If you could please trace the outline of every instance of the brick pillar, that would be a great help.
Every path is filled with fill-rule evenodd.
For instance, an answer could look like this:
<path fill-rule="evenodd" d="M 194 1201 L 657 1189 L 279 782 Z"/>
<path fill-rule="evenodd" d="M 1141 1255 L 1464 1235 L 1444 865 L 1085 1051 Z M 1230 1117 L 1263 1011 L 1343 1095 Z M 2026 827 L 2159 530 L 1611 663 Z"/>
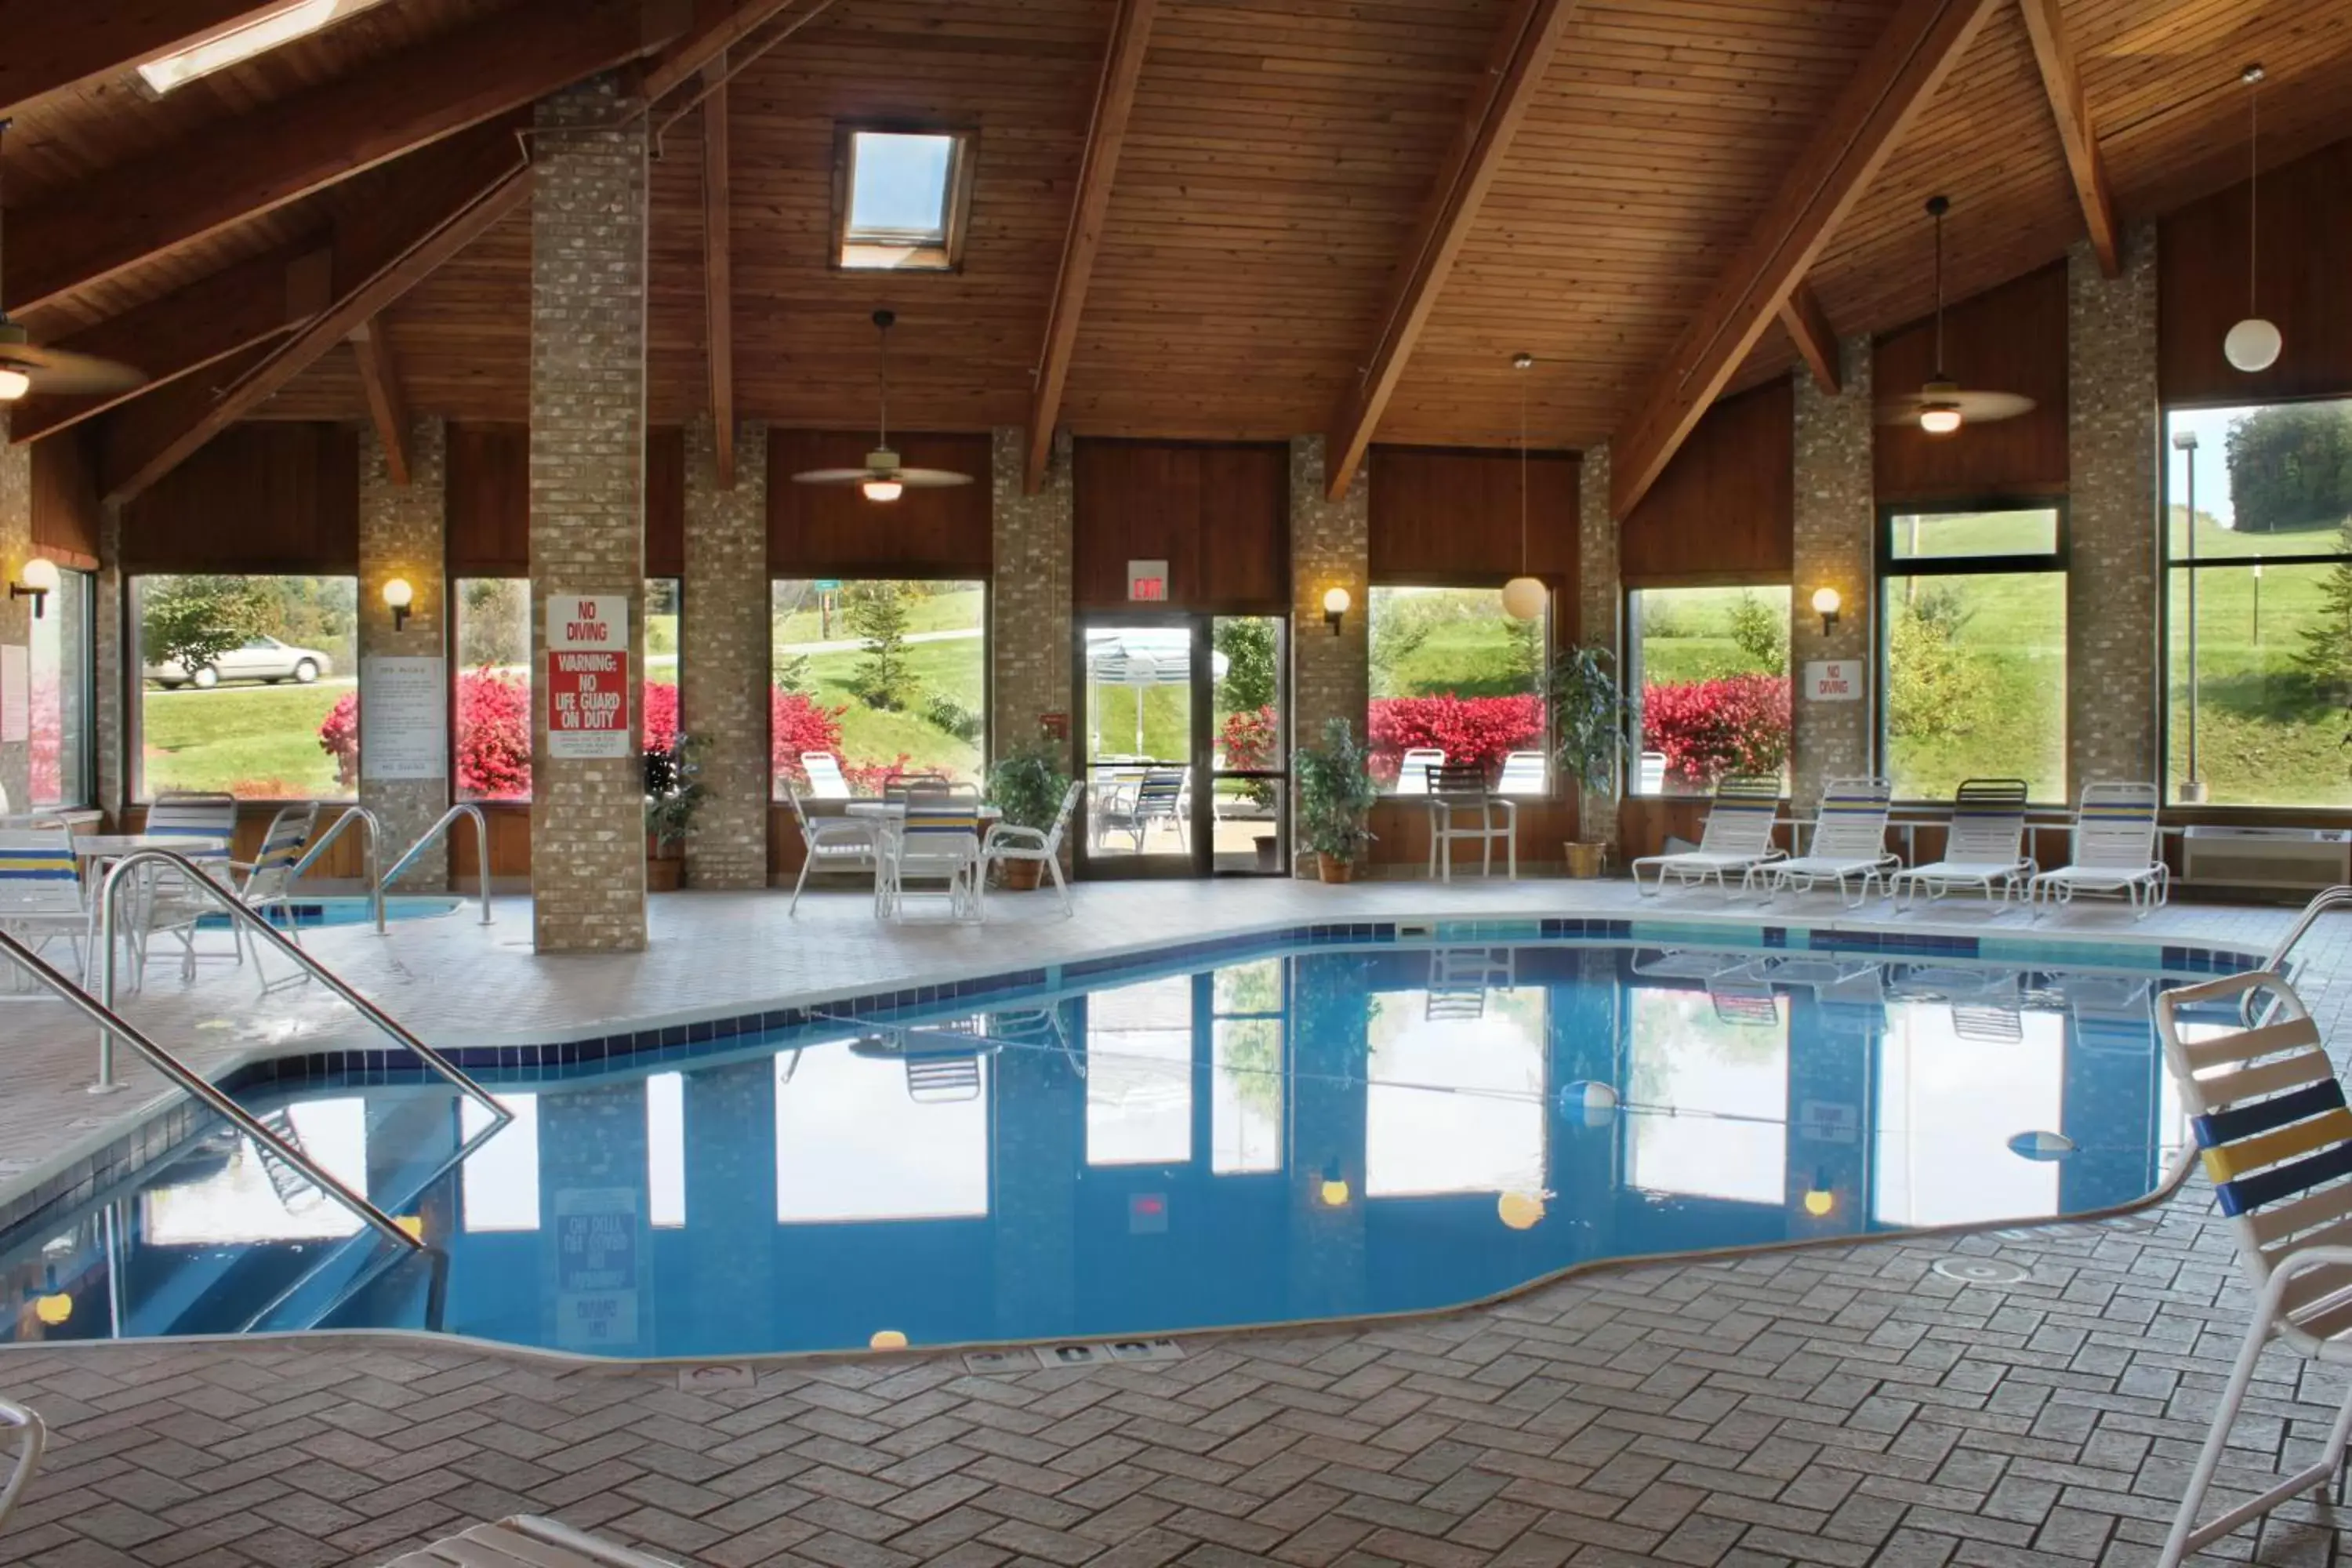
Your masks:
<path fill-rule="evenodd" d="M 1578 563 L 1578 639 L 1580 646 L 1599 645 L 1616 655 L 1621 679 L 1624 673 L 1619 621 L 1622 600 L 1619 567 L 1619 528 L 1612 510 L 1610 451 L 1605 443 L 1583 450 L 1580 471 Z M 1620 835 L 1616 795 L 1579 790 L 1579 838 L 1618 846 Z"/>
<path fill-rule="evenodd" d="M 23 564 L 34 554 L 31 533 L 31 446 L 9 443 L 6 411 L 0 409 L 0 568 L 8 583 L 20 582 Z M 0 741 L 0 788 L 5 788 L 9 811 L 23 811 L 30 805 L 30 748 L 28 739 Z M 0 596 L 0 645 L 21 651 L 26 660 L 26 678 L 28 682 L 32 601 Z"/>
<path fill-rule="evenodd" d="M 126 706 L 129 700 L 125 678 L 126 587 L 120 566 L 121 540 L 121 508 L 105 504 L 100 514 L 100 570 L 96 575 L 93 596 L 95 667 L 96 804 L 119 824 L 131 789 Z"/>
<path fill-rule="evenodd" d="M 1843 392 L 1830 396 L 1801 369 L 1794 373 L 1794 521 L 1790 658 L 1795 686 L 1791 794 L 1801 811 L 1809 810 L 1829 778 L 1872 773 L 1877 692 L 1867 689 L 1863 700 L 1815 702 L 1804 695 L 1803 667 L 1808 660 L 1853 660 L 1873 687 L 1874 488 L 1873 468 L 1872 348 L 1866 333 L 1841 342 Z M 1825 637 L 1811 597 L 1824 584 L 1837 589 L 1843 605 L 1835 630 Z"/>
<path fill-rule="evenodd" d="M 680 654 L 682 721 L 686 732 L 701 740 L 702 777 L 709 793 L 685 851 L 688 881 L 699 889 L 757 889 L 766 887 L 770 784 L 770 603 L 767 564 L 767 443 L 764 426 L 747 425 L 738 428 L 736 484 L 731 490 L 718 488 L 712 424 L 704 416 L 687 426 L 685 579 Z"/>
<path fill-rule="evenodd" d="M 1369 576 L 1368 467 L 1360 467 L 1342 499 L 1328 500 L 1323 437 L 1294 437 L 1290 443 L 1291 545 L 1293 587 L 1292 734 L 1294 745 L 1319 745 L 1327 720 L 1346 718 L 1360 742 L 1366 731 L 1369 698 Z M 1344 587 L 1352 600 L 1340 634 L 1335 637 L 1325 624 L 1324 595 L 1331 586 Z"/>
<path fill-rule="evenodd" d="M 1025 431 L 1020 426 L 999 426 L 993 431 L 992 496 L 994 579 L 990 591 L 990 647 L 993 680 L 993 705 L 988 738 L 992 757 L 1038 733 L 1039 720 L 1048 712 L 1071 713 L 1073 687 L 1073 488 L 1068 437 L 1057 435 L 1045 482 L 1035 495 L 1024 494 Z M 1070 715 L 1073 740 L 1082 716 Z M 1064 761 L 1074 766 L 1074 752 Z"/>
<path fill-rule="evenodd" d="M 554 94 L 537 105 L 536 172 L 531 200 L 532 251 L 530 512 L 534 675 L 544 684 L 547 601 L 554 595 L 593 594 L 627 605 L 633 728 L 641 734 L 646 416 L 646 280 L 647 258 L 647 133 L 643 119 L 617 130 L 590 128 L 618 121 L 625 108 L 614 77 L 605 76 Z M 642 950 L 647 937 L 641 756 L 562 760 L 550 756 L 543 699 L 535 699 L 531 832 L 535 943 L 540 952 Z"/>
<path fill-rule="evenodd" d="M 2158 547 L 2160 415 L 2157 382 L 2157 237 L 2151 225 L 2126 236 L 2121 277 L 2105 279 L 2087 242 L 2075 245 L 2069 255 L 2069 382 L 2068 770 L 2070 797 L 2091 781 L 2159 779 Z"/>
<path fill-rule="evenodd" d="M 361 431 L 358 645 L 362 728 L 375 706 L 380 658 L 442 658 L 441 707 L 446 721 L 448 688 L 446 660 L 446 426 L 438 418 L 418 417 L 410 430 L 411 480 L 405 487 L 393 483 L 383 442 L 372 424 Z M 450 800 L 446 747 L 440 748 L 438 775 L 427 778 L 378 778 L 368 774 L 363 744 L 359 803 L 376 815 L 383 829 L 384 866 L 424 834 L 446 809 Z M 399 880 L 402 889 L 445 889 L 448 885 L 448 849 L 446 837 L 425 853 Z M 393 577 L 406 581 L 413 591 L 412 611 L 397 632 L 382 595 L 383 584 Z"/>

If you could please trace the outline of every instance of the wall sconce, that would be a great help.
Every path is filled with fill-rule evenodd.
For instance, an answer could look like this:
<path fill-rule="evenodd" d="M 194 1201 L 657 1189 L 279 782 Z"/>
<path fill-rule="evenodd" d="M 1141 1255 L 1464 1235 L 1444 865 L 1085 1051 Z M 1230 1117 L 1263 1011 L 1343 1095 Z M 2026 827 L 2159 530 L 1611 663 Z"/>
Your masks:
<path fill-rule="evenodd" d="M 382 591 L 383 601 L 391 609 L 394 632 L 402 630 L 410 615 L 414 598 L 414 588 L 404 578 L 395 577 L 384 583 Z"/>
<path fill-rule="evenodd" d="M 1351 605 L 1351 596 L 1345 587 L 1334 586 L 1326 591 L 1322 601 L 1325 619 L 1334 636 L 1340 634 L 1344 618 Z"/>
<path fill-rule="evenodd" d="M 59 587 L 60 579 L 58 568 L 47 558 L 37 556 L 26 561 L 22 571 L 22 582 L 10 584 L 9 595 L 12 600 L 29 596 L 33 601 L 33 615 L 36 620 L 43 618 L 47 595 Z"/>
<path fill-rule="evenodd" d="M 1822 617 L 1822 633 L 1825 637 L 1832 633 L 1838 622 L 1842 606 L 1842 597 L 1834 587 L 1823 586 L 1815 591 L 1811 599 L 1811 607 Z"/>

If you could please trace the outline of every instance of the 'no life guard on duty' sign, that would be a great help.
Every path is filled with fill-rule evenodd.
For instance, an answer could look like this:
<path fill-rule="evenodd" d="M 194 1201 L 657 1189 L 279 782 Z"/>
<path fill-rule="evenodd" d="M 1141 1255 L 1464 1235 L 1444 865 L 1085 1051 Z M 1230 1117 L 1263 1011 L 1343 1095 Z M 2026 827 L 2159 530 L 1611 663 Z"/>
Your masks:
<path fill-rule="evenodd" d="M 628 758 L 636 750 L 633 732 L 627 600 L 624 596 L 558 594 L 547 600 L 547 681 L 548 754 L 555 759 Z"/>

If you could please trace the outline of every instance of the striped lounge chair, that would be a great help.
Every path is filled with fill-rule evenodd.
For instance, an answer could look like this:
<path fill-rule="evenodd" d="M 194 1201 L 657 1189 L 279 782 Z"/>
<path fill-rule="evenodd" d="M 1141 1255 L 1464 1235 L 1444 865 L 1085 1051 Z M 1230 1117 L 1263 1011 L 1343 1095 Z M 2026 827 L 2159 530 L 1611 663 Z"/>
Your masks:
<path fill-rule="evenodd" d="M 2063 908 L 2079 893 L 2123 896 L 2138 920 L 2165 902 L 2168 894 L 2168 871 L 2157 851 L 2159 790 L 2150 783 L 2093 782 L 2084 787 L 2074 827 L 2071 864 L 2033 877 L 2027 890 L 2037 918 L 2046 910 Z"/>
<path fill-rule="evenodd" d="M 2028 786 L 2024 780 L 1983 778 L 1963 781 L 1955 795 L 1943 857 L 1935 862 L 1895 871 L 1889 889 L 1903 904 L 1922 891 L 1931 900 L 1941 899 L 1957 889 L 1974 888 L 2005 905 L 2012 895 L 2023 891 L 2035 867 L 2023 853 Z"/>
<path fill-rule="evenodd" d="M 1771 843 L 1780 799 L 1780 781 L 1771 778 L 1727 776 L 1718 783 L 1697 849 L 1637 858 L 1631 868 L 1638 892 L 1648 898 L 1659 895 L 1669 874 L 1684 885 L 1711 881 L 1727 898 L 1731 893 L 1726 874 L 1740 873 L 1744 890 L 1759 868 L 1782 858 L 1785 853 Z M 1641 876 L 1645 866 L 1656 874 L 1647 886 Z"/>
<path fill-rule="evenodd" d="M 76 973 L 83 969 L 84 941 L 90 929 L 89 912 L 84 901 L 68 830 L 61 826 L 0 831 L 0 929 L 37 953 L 50 942 L 63 938 L 74 951 Z"/>
<path fill-rule="evenodd" d="M 1892 784 L 1885 778 L 1853 777 L 1830 780 L 1825 787 L 1806 855 L 1773 862 L 1751 871 L 1748 876 L 1762 882 L 1767 900 L 1784 889 L 1804 893 L 1822 882 L 1833 882 L 1848 907 L 1858 907 L 1881 889 L 1884 879 L 1901 865 L 1898 858 L 1888 851 L 1885 839 L 1891 810 Z"/>

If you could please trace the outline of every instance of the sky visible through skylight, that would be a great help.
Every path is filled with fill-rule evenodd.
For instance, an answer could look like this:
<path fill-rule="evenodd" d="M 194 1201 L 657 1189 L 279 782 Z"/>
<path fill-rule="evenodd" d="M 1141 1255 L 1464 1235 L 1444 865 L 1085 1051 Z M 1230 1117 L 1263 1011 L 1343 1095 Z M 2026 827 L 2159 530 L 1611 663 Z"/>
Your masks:
<path fill-rule="evenodd" d="M 936 236 L 944 234 L 944 206 L 953 139 L 947 135 L 856 132 L 850 223 L 853 233 L 888 232 Z"/>

